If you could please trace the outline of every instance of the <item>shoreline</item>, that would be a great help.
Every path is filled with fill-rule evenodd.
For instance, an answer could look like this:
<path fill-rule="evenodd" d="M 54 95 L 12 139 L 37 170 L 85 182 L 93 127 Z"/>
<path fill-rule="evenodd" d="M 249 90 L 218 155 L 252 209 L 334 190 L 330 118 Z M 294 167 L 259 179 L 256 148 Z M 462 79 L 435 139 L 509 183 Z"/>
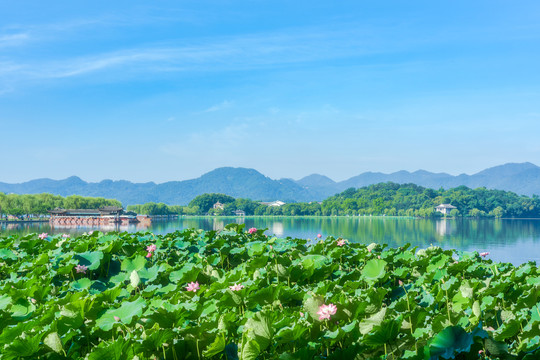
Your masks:
<path fill-rule="evenodd" d="M 0 220 L 0 224 L 13 224 L 30 223 L 38 223 L 49 222 L 48 218 L 47 220 Z"/>

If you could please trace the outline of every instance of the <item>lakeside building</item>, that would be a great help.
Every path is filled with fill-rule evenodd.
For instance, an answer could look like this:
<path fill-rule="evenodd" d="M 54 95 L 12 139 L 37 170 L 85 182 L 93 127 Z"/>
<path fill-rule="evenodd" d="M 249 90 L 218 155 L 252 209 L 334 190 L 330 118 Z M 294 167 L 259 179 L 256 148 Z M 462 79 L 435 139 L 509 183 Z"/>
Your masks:
<path fill-rule="evenodd" d="M 218 201 L 219 202 L 217 202 L 213 205 L 213 209 L 225 210 L 224 209 L 224 204 L 223 204 Z"/>
<path fill-rule="evenodd" d="M 435 208 L 436 211 L 439 212 L 443 213 L 445 215 L 449 214 L 451 210 L 456 209 L 458 208 L 449 204 L 441 204 L 436 207 Z"/>
<path fill-rule="evenodd" d="M 279 207 L 285 205 L 286 203 L 279 200 L 275 200 L 277 201 L 267 202 L 260 202 L 260 204 L 270 206 L 274 206 Z"/>
<path fill-rule="evenodd" d="M 245 213 L 245 211 L 241 210 L 235 210 L 234 213 L 235 216 L 243 216 L 247 215 Z"/>
<path fill-rule="evenodd" d="M 132 212 L 125 212 L 123 208 L 118 207 L 107 206 L 96 209 L 66 209 L 58 208 L 49 211 L 50 217 L 49 221 L 52 226 L 57 225 L 61 226 L 70 225 L 100 225 L 123 224 L 129 224 L 142 223 L 149 224 L 151 220 L 147 215 L 138 215 Z"/>

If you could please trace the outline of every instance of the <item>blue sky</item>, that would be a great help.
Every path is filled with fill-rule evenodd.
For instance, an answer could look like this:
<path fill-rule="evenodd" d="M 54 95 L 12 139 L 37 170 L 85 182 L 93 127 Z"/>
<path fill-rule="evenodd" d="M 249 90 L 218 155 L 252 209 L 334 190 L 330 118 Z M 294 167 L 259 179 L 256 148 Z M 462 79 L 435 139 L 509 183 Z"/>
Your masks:
<path fill-rule="evenodd" d="M 472 173 L 501 163 L 530 161 L 540 166 L 540 3 L 536 1 L 256 1 L 129 1 L 0 1 L 0 152 L 2 160 L 0 182 L 17 182 L 46 177 L 56 179 L 76 175 L 88 181 L 107 179 L 160 182 L 193 178 L 220 166 L 253 167 L 271 178 L 299 178 L 316 172 L 340 181 L 365 171 L 425 170 L 455 174 Z"/>

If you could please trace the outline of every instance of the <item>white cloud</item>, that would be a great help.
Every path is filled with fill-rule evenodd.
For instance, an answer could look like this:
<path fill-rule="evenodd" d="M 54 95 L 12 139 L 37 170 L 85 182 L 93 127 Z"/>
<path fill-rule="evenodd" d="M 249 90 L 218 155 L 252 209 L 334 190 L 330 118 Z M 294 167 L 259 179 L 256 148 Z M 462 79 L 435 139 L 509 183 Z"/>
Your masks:
<path fill-rule="evenodd" d="M 216 104 L 202 111 L 201 113 L 205 113 L 214 112 L 229 108 L 230 107 L 233 105 L 233 102 L 226 100 L 224 100 L 224 101 L 218 104 Z"/>
<path fill-rule="evenodd" d="M 29 35 L 26 33 L 17 33 L 13 34 L 0 34 L 0 48 L 11 46 L 16 46 L 20 45 L 24 43 L 29 39 Z"/>
<path fill-rule="evenodd" d="M 20 68 L 11 70 L 11 75 L 19 80 L 29 79 L 62 78 L 81 76 L 102 71 L 115 70 L 115 75 L 121 75 L 135 77 L 143 73 L 186 72 L 200 71 L 205 72 L 245 70 L 286 66 L 290 64 L 307 63 L 330 59 L 361 56 L 374 53 L 393 51 L 402 45 L 398 43 L 389 46 L 388 42 L 381 44 L 371 35 L 372 31 L 343 29 L 335 30 L 305 28 L 269 33 L 243 34 L 245 35 L 194 39 L 190 42 L 173 40 L 115 51 L 76 57 L 62 57 L 36 60 L 22 59 L 10 59 L 20 64 Z M 12 39 L 6 37 L 6 41 L 19 40 L 24 39 L 24 33 Z"/>

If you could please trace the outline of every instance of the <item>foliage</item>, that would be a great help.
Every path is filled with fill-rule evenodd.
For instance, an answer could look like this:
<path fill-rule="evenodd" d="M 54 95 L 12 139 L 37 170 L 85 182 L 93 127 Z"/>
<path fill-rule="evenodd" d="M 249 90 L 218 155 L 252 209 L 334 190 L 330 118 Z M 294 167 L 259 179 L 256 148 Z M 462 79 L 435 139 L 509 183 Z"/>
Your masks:
<path fill-rule="evenodd" d="M 434 211 L 434 207 L 442 203 L 451 204 L 458 208 L 449 215 L 454 216 L 464 215 L 474 217 L 540 217 L 540 199 L 535 196 L 531 197 L 521 196 L 511 192 L 499 190 L 489 190 L 485 188 L 470 189 L 464 186 L 448 189 L 435 190 L 411 184 L 381 183 L 357 189 L 349 189 L 325 200 L 322 205 L 322 211 L 324 215 L 345 215 L 349 214 L 362 215 L 391 215 L 424 217 L 441 216 L 441 214 Z"/>
<path fill-rule="evenodd" d="M 260 229 L 249 235 L 242 226 L 234 224 L 219 232 L 189 229 L 164 235 L 96 232 L 65 240 L 61 235 L 41 239 L 36 235 L 0 238 L 1 255 L 0 284 L 0 359 L 194 359 L 201 358 L 224 359 L 459 359 L 536 359 L 540 354 L 540 273 L 534 262 L 518 266 L 484 260 L 476 253 L 461 253 L 436 247 L 420 250 L 405 247 L 388 249 L 384 246 L 341 242 L 331 237 L 318 242 L 301 239 L 267 238 Z M 337 308 L 329 320 L 320 321 L 318 315 L 322 304 L 334 304 Z M 186 291 L 187 283 L 196 284 L 195 291 Z M 87 268 L 78 272 L 77 264 Z"/>
<path fill-rule="evenodd" d="M 143 205 L 129 206 L 127 210 L 132 210 L 138 213 L 152 215 L 178 214 L 193 215 L 233 215 L 235 210 L 243 210 L 246 215 L 291 216 L 373 215 L 428 217 L 444 216 L 433 209 L 441 203 L 450 203 L 458 208 L 451 211 L 449 215 L 453 217 L 465 216 L 472 217 L 496 217 L 536 218 L 540 217 L 540 199 L 536 197 L 519 196 L 511 192 L 496 190 L 488 190 L 484 188 L 470 189 L 464 186 L 446 190 L 435 190 L 411 184 L 382 183 L 358 189 L 351 188 L 337 195 L 330 197 L 322 202 L 298 203 L 289 203 L 282 206 L 267 206 L 255 201 L 247 199 L 237 199 L 221 194 L 204 194 L 193 200 L 188 207 L 172 206 L 151 203 Z M 226 205 L 223 210 L 215 211 L 211 207 L 218 201 Z"/>
<path fill-rule="evenodd" d="M 43 194 L 28 194 L 24 195 L 12 194 L 7 194 L 0 193 L 0 214 L 6 214 L 15 216 L 28 215 L 43 215 L 48 214 L 48 211 L 55 208 L 74 209 L 94 209 L 106 206 L 111 206 L 122 207 L 122 205 L 118 200 L 90 197 L 85 197 L 74 195 L 64 197 L 45 193 Z"/>

